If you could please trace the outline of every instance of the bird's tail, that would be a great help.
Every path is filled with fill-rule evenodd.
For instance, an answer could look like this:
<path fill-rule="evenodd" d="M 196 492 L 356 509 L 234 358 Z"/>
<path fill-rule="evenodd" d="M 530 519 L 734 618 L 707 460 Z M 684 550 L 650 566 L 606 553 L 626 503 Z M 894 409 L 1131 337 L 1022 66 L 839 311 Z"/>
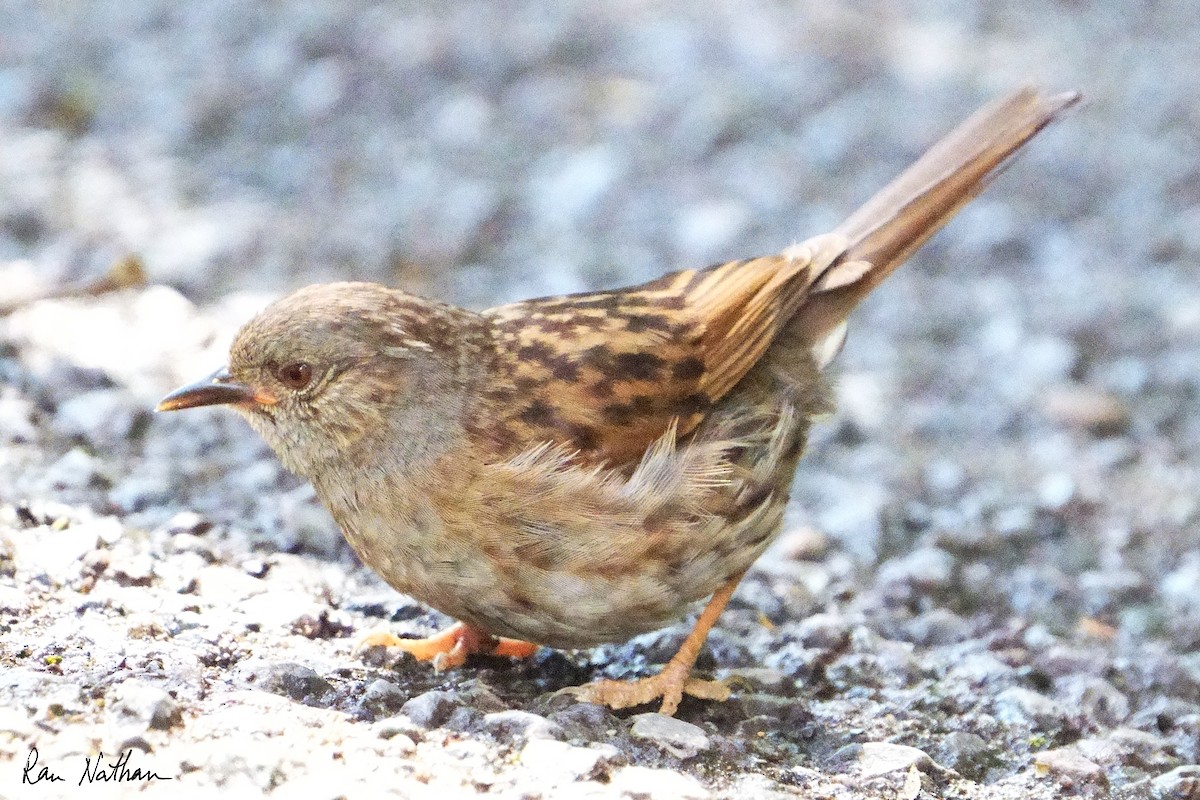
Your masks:
<path fill-rule="evenodd" d="M 832 232 L 848 243 L 843 255 L 831 264 L 814 284 L 789 327 L 811 343 L 822 342 L 834 332 L 856 305 L 990 182 L 1024 144 L 1081 97 L 1075 91 L 1048 96 L 1028 86 L 981 108 L 937 143 L 905 171 L 875 195 Z"/>

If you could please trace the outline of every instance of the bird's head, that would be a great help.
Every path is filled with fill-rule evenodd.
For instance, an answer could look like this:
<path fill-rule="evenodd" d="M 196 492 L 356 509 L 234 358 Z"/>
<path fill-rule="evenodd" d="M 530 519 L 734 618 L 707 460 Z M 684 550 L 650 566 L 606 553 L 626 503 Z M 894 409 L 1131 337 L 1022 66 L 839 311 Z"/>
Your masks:
<path fill-rule="evenodd" d="M 380 448 L 405 449 L 444 435 L 446 411 L 459 407 L 463 363 L 459 338 L 469 313 L 372 283 L 336 283 L 308 286 L 272 304 L 242 328 L 231 346 L 228 365 L 199 381 L 174 390 L 158 403 L 158 412 L 212 405 L 226 405 L 242 414 L 291 471 L 313 479 L 325 467 L 361 459 Z"/>

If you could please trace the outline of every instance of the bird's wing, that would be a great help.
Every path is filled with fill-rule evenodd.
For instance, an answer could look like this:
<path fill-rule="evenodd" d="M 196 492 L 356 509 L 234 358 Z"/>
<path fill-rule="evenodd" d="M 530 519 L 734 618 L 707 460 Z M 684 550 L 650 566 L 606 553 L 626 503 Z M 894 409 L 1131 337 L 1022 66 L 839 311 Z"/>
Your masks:
<path fill-rule="evenodd" d="M 798 246 L 787 256 L 779 255 L 672 273 L 645 285 L 614 291 L 527 300 L 483 312 L 492 321 L 497 357 L 494 386 L 482 388 L 485 406 L 496 412 L 483 431 L 500 453 L 514 453 L 543 440 L 575 447 L 586 460 L 617 465 L 632 463 L 676 421 L 681 438 L 694 429 L 714 403 L 727 393 L 760 358 L 806 296 L 809 284 L 838 252 L 835 237 L 818 237 L 811 242 L 834 244 L 820 252 Z"/>

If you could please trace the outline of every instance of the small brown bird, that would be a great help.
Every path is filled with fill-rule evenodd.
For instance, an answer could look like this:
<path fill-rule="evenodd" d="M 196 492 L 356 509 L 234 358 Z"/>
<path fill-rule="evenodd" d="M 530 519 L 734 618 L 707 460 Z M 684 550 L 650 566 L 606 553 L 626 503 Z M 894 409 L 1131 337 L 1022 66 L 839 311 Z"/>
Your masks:
<path fill-rule="evenodd" d="M 848 312 L 986 184 L 1011 155 L 1079 97 L 1024 89 L 979 110 L 834 230 L 773 255 L 669 274 L 650 283 L 611 291 L 528 300 L 475 313 L 369 283 L 311 285 L 271 305 L 242 329 L 232 345 L 229 366 L 162 399 L 159 411 L 225 403 L 241 413 L 291 470 L 309 479 L 360 558 L 392 586 L 461 621 L 429 639 L 372 638 L 443 666 L 459 665 L 474 651 L 524 657 L 541 645 L 573 649 L 627 638 L 675 622 L 694 601 L 712 597 L 679 651 L 658 675 L 631 682 L 601 680 L 574 690 L 585 699 L 619 708 L 661 700 L 662 713 L 673 714 L 683 694 L 724 700 L 728 687 L 689 675 L 703 642 L 745 572 L 775 538 L 812 418 L 833 409 L 823 370 L 843 344 Z"/>

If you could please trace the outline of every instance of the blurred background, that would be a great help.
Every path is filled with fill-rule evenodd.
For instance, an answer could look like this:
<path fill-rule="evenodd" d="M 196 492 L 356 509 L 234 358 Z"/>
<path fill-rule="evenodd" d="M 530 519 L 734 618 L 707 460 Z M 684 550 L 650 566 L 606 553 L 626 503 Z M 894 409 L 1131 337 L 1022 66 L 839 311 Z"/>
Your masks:
<path fill-rule="evenodd" d="M 800 471 L 783 556 L 819 555 L 804 611 L 847 599 L 885 635 L 927 645 L 983 634 L 1011 616 L 1033 621 L 1054 636 L 1100 644 L 1130 715 L 1168 696 L 1200 713 L 1200 442 L 1200 46 L 1200 5 L 1195 0 L 1131 3 L 1025 0 L 1019 3 L 871 0 L 849 4 L 749 0 L 705 2 L 348 2 L 304 4 L 219 0 L 0 0 L 0 303 L 95 279 L 120 258 L 140 259 L 150 286 L 109 300 L 24 303 L 0 320 L 0 502 L 32 497 L 82 505 L 152 529 L 186 508 L 225 525 L 242 548 L 337 552 L 337 532 L 238 421 L 217 411 L 153 419 L 146 410 L 163 391 L 217 367 L 233 331 L 266 300 L 313 281 L 373 280 L 477 308 L 525 297 L 634 283 L 673 269 L 768 253 L 831 227 L 981 103 L 1025 83 L 1082 91 L 1086 101 L 1029 146 L 1005 174 L 856 313 L 840 364 L 839 413 L 821 426 Z"/>

